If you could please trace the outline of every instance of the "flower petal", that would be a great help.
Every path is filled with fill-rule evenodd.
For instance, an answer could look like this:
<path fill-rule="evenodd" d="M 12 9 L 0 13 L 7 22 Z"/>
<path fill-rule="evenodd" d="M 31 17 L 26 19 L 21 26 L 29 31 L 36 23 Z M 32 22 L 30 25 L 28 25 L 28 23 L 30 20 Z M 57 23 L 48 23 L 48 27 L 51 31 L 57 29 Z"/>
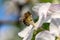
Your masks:
<path fill-rule="evenodd" d="M 51 33 L 56 36 L 59 36 L 59 25 L 60 25 L 59 21 L 60 23 L 59 18 L 56 18 L 51 20 L 50 29 L 50 33 Z"/>
<path fill-rule="evenodd" d="M 36 28 L 34 29 L 36 29 L 42 26 L 42 25 L 45 21 L 47 13 L 48 10 L 51 4 L 49 3 L 46 3 L 42 4 L 44 5 L 40 4 L 36 6 L 34 6 L 32 10 L 36 12 L 36 15 L 40 16 L 39 17 L 39 19 L 36 23 Z"/>
<path fill-rule="evenodd" d="M 50 31 L 43 31 L 39 33 L 38 33 L 35 38 L 35 40 L 55 40 L 55 36 L 52 35 L 48 32 Z"/>
<path fill-rule="evenodd" d="M 23 37 L 23 40 L 29 40 L 27 39 L 31 40 L 33 32 L 33 26 L 31 25 L 27 27 L 22 31 L 17 34 L 21 37 Z"/>

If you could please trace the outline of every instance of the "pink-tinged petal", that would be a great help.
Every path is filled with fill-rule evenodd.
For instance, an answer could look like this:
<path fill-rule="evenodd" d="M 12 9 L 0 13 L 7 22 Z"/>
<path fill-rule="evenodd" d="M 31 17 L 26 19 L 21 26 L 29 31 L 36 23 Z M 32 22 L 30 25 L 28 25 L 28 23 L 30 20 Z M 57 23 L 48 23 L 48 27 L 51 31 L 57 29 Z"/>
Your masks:
<path fill-rule="evenodd" d="M 50 8 L 51 11 L 55 12 L 56 11 L 60 11 L 60 4 L 52 4 Z"/>
<path fill-rule="evenodd" d="M 52 35 L 48 32 L 50 31 L 43 31 L 39 33 L 38 33 L 35 38 L 35 40 L 55 40 L 55 36 Z"/>
<path fill-rule="evenodd" d="M 50 33 L 54 35 L 55 36 L 59 36 L 60 33 L 59 32 L 60 20 L 59 18 L 56 18 L 52 19 L 49 27 L 50 31 Z"/>
<path fill-rule="evenodd" d="M 36 23 L 36 28 L 37 28 L 41 27 L 44 22 L 45 21 L 47 16 L 47 12 L 51 4 L 50 3 L 46 3 L 40 6 L 38 4 L 39 8 L 38 13 L 37 13 L 39 17 L 39 19 Z"/>

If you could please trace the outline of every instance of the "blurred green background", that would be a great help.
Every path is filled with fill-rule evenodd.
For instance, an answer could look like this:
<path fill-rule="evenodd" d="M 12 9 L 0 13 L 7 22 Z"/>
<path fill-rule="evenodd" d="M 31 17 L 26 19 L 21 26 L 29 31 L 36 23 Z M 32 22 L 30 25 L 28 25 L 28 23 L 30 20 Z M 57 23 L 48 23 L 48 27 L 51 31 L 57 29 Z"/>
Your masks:
<path fill-rule="evenodd" d="M 48 2 L 52 2 L 52 0 L 37 0 L 42 3 L 43 2 L 44 3 Z"/>

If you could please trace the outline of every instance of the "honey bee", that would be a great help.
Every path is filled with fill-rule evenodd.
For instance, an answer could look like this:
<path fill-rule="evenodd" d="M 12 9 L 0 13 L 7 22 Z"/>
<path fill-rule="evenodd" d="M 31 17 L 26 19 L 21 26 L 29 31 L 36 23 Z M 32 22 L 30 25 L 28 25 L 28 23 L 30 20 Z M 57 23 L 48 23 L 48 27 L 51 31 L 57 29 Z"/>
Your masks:
<path fill-rule="evenodd" d="M 24 14 L 23 23 L 28 26 L 32 23 L 34 22 L 32 16 L 30 12 L 28 12 Z"/>

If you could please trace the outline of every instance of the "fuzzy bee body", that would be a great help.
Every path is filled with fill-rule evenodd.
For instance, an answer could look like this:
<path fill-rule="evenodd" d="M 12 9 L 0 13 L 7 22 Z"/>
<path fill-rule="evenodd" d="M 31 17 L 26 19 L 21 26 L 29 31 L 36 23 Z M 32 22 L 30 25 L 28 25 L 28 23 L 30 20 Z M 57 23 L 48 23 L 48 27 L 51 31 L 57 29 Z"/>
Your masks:
<path fill-rule="evenodd" d="M 28 12 L 24 14 L 23 23 L 28 26 L 30 25 L 33 20 L 32 16 L 30 12 Z"/>

